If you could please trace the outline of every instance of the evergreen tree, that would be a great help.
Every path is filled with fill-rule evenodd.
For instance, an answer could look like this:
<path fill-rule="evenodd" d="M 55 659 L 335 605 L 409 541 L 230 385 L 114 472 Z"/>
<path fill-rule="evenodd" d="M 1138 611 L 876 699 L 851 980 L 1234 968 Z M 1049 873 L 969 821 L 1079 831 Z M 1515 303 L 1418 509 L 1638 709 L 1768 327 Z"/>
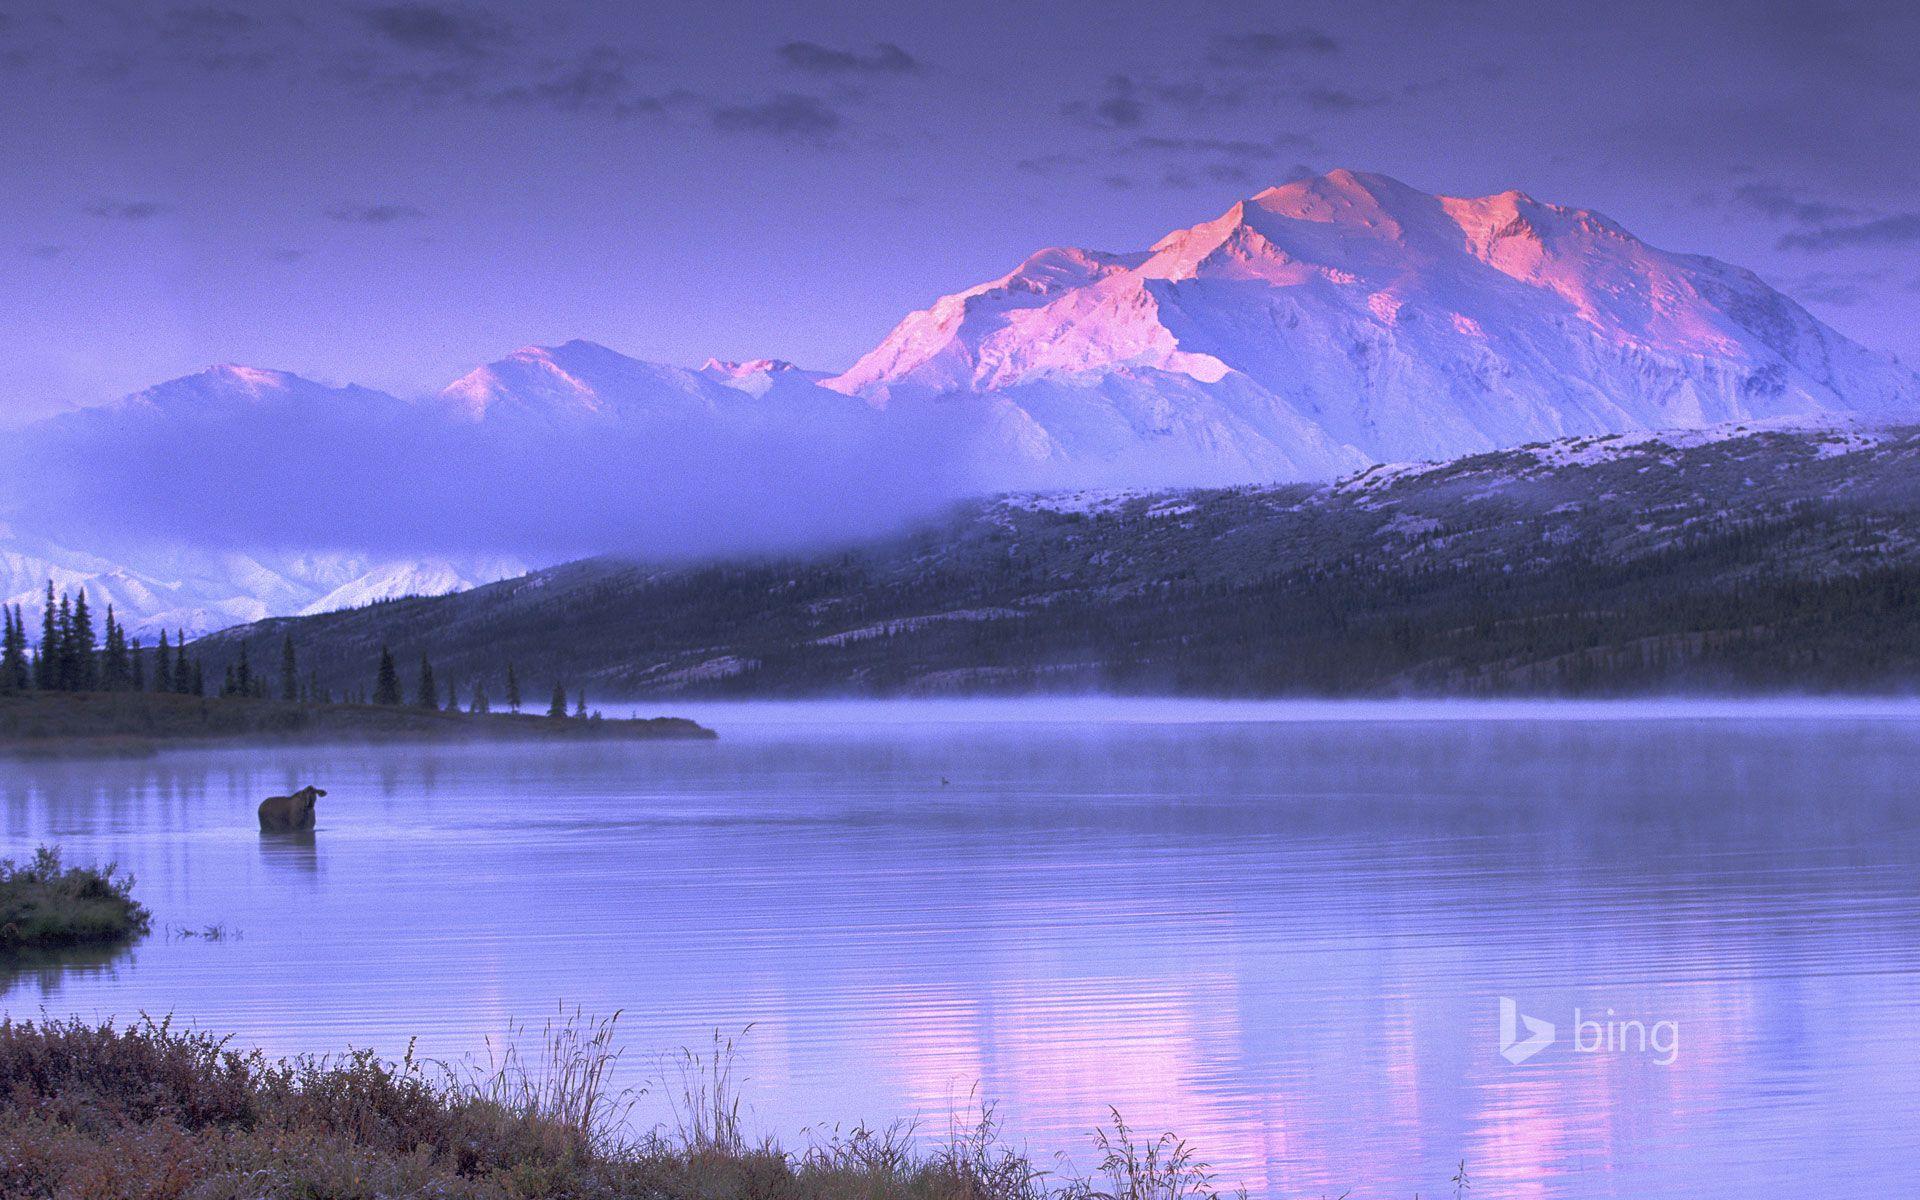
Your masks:
<path fill-rule="evenodd" d="M 78 675 L 74 639 L 71 601 L 67 593 L 61 593 L 54 627 L 52 656 L 53 664 L 52 670 L 55 690 L 74 691 Z"/>
<path fill-rule="evenodd" d="M 80 588 L 72 612 L 69 643 L 69 669 L 71 673 L 71 689 L 78 691 L 94 691 L 99 683 L 95 650 L 95 631 L 85 589 Z"/>
<path fill-rule="evenodd" d="M 284 701 L 297 701 L 299 697 L 299 689 L 296 656 L 290 633 L 283 638 L 280 681 L 280 698 Z"/>
<path fill-rule="evenodd" d="M 41 636 L 37 649 L 35 668 L 35 686 L 42 691 L 58 690 L 60 683 L 58 676 L 61 641 L 58 628 L 56 602 L 53 584 L 49 579 L 44 604 Z"/>
<path fill-rule="evenodd" d="M 379 662 L 373 702 L 378 705 L 396 706 L 404 702 L 394 660 L 390 649 L 383 644 Z"/>
<path fill-rule="evenodd" d="M 516 714 L 520 712 L 522 697 L 514 668 L 509 661 L 506 670 L 506 699 L 509 710 Z"/>
<path fill-rule="evenodd" d="M 4 623 L 0 635 L 0 693 L 10 693 L 17 690 L 15 666 L 16 646 L 16 632 L 12 609 L 0 604 L 0 623 Z"/>
<path fill-rule="evenodd" d="M 124 628 L 117 621 L 113 608 L 110 603 L 107 610 L 105 640 L 102 662 L 102 672 L 105 689 L 111 691 L 125 691 L 131 686 L 132 672 L 130 654 Z"/>
<path fill-rule="evenodd" d="M 575 717 L 584 718 L 588 715 L 587 703 L 583 688 L 578 695 Z"/>
<path fill-rule="evenodd" d="M 196 665 L 190 662 L 187 654 L 184 630 L 177 627 L 173 676 L 174 691 L 179 694 L 205 695 L 204 684 Z"/>
<path fill-rule="evenodd" d="M 241 641 L 237 663 L 233 669 L 230 692 L 237 695 L 251 697 L 253 693 L 253 681 L 246 641 Z"/>
<path fill-rule="evenodd" d="M 562 683 L 556 682 L 553 690 L 547 715 L 547 717 L 558 719 L 567 717 L 567 693 Z"/>
<path fill-rule="evenodd" d="M 425 709 L 438 710 L 440 706 L 439 693 L 432 669 L 426 654 L 422 651 L 416 692 L 416 706 Z"/>
<path fill-rule="evenodd" d="M 457 713 L 462 709 L 457 694 L 457 686 L 454 681 L 449 680 L 447 692 L 447 701 L 445 711 Z"/>
<path fill-rule="evenodd" d="M 305 699 L 310 703 L 331 704 L 331 695 L 330 691 L 323 692 L 318 680 L 317 670 L 309 668 L 308 677 L 305 693 Z"/>
<path fill-rule="evenodd" d="M 32 683 L 31 666 L 27 660 L 24 612 L 17 603 L 12 609 L 12 623 L 14 631 L 14 651 L 12 662 L 14 689 L 18 691 L 25 691 Z"/>
<path fill-rule="evenodd" d="M 490 712 L 490 703 L 482 681 L 476 680 L 469 712 L 477 714 L 485 714 Z"/>
<path fill-rule="evenodd" d="M 130 673 L 129 680 L 130 689 L 135 692 L 144 692 L 146 688 L 146 674 L 144 662 L 144 654 L 140 639 L 136 637 L 132 640 L 129 650 Z"/>
<path fill-rule="evenodd" d="M 237 693 L 237 687 L 236 673 L 233 664 L 228 664 L 225 669 L 220 693 L 222 697 L 231 697 Z"/>
<path fill-rule="evenodd" d="M 168 693 L 174 691 L 173 663 L 166 631 L 162 629 L 159 634 L 155 655 L 153 686 L 155 693 Z"/>

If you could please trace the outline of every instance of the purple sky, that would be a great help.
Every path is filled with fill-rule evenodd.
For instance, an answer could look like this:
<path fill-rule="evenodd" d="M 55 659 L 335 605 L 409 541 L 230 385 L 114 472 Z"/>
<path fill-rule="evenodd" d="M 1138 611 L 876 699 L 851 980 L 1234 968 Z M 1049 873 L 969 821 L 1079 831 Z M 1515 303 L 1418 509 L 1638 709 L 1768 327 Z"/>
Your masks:
<path fill-rule="evenodd" d="M 586 337 L 643 358 L 697 365 L 704 357 L 776 355 L 820 368 L 844 368 L 911 307 L 996 275 L 1047 243 L 1134 249 L 1298 172 L 1344 165 L 1389 173 L 1428 190 L 1471 195 L 1511 188 L 1600 209 L 1656 244 L 1747 264 L 1864 344 L 1920 362 L 1920 7 L 1909 3 L 1563 3 L 1558 0 L 1354 0 L 1339 4 L 899 3 L 45 4 L 0 0 L 0 303 L 11 353 L 0 373 L 0 421 L 115 396 L 214 362 L 236 361 L 416 395 L 523 344 Z"/>

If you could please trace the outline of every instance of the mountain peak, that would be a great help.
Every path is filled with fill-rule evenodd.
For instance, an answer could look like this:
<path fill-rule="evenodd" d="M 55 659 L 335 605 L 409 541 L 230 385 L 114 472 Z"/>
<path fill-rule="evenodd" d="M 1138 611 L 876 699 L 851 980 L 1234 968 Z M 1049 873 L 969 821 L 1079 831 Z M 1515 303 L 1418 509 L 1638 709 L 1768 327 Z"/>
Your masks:
<path fill-rule="evenodd" d="M 1167 234 L 1142 255 L 1051 248 L 1029 258 L 1006 276 L 946 297 L 903 320 L 883 343 L 827 385 L 883 405 L 893 400 L 987 394 L 1016 410 L 995 417 L 1021 441 L 1067 457 L 1126 454 L 1125 438 L 1186 439 L 1187 451 L 1205 460 L 1268 461 L 1283 471 L 1313 461 L 1442 457 L 1578 433 L 1608 433 L 1833 412 L 1920 418 L 1920 379 L 1854 345 L 1745 271 L 1651 247 L 1596 211 L 1544 202 L 1516 189 L 1470 199 L 1429 194 L 1384 174 L 1341 169 L 1264 189 L 1209 220 Z"/>
<path fill-rule="evenodd" d="M 755 374 L 779 374 L 798 370 L 795 364 L 785 360 L 774 358 L 763 358 L 744 360 L 727 360 L 710 356 L 700 368 L 703 373 L 730 379 L 736 379 Z"/>

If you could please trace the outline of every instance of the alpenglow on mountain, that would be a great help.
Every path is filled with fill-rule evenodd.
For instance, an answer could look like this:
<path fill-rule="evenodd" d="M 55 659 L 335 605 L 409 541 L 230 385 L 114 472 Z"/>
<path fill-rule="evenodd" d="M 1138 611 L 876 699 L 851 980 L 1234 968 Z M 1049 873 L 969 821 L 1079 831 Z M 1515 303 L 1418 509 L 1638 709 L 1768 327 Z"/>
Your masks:
<path fill-rule="evenodd" d="M 908 317 L 876 348 L 827 386 L 887 407 L 979 395 L 1002 454 L 1056 465 L 1075 478 L 1097 483 L 1104 474 L 1165 484 L 1257 481 L 1330 475 L 1372 462 L 1443 458 L 1568 435 L 1707 426 L 1744 419 L 1844 414 L 1872 421 L 1910 417 L 1920 410 L 1920 379 L 1844 338 L 1749 272 L 1705 257 L 1657 251 L 1596 212 L 1540 202 L 1516 190 L 1473 200 L 1429 195 L 1385 176 L 1342 170 L 1263 191 L 1210 221 L 1168 234 L 1147 251 L 1119 255 L 1071 248 L 1043 249 L 1003 278 L 944 298 Z"/>
<path fill-rule="evenodd" d="M 133 622 L 198 628 L 423 590 L 452 590 L 536 563 L 603 552 L 656 556 L 787 548 L 871 534 L 965 496 L 1005 490 L 1191 486 L 1329 479 L 1380 461 L 1439 460 L 1553 438 L 1779 421 L 1920 422 L 1920 377 L 1848 340 L 1749 272 L 1708 258 L 1656 250 L 1601 215 L 1508 192 L 1470 200 L 1430 195 L 1383 176 L 1338 171 L 1266 190 L 1141 252 L 1044 249 L 1000 279 L 934 301 L 838 376 L 769 358 L 685 367 L 643 362 L 587 341 L 520 349 L 417 401 L 248 367 L 223 366 L 31 426 L 0 444 L 0 553 L 7 596 L 32 607 L 50 570 L 64 587 L 96 581 Z"/>

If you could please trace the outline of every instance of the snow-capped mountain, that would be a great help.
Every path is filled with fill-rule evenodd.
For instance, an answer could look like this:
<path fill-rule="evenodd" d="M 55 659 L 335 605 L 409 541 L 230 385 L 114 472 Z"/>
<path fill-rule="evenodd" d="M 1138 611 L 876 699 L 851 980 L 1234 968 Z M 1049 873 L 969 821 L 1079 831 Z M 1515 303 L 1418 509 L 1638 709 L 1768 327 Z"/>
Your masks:
<path fill-rule="evenodd" d="M 100 407 L 51 417 L 0 442 L 0 597 L 35 604 L 48 578 L 113 603 L 134 629 L 195 629 L 471 586 L 522 572 L 519 554 L 541 563 L 613 549 L 664 556 L 778 548 L 863 537 L 971 494 L 1015 490 L 1169 487 L 1329 479 L 1381 462 L 1443 459 L 1546 440 L 1763 422 L 1920 422 L 1920 378 L 1847 340 L 1750 273 L 1711 259 L 1655 250 L 1601 215 L 1512 192 L 1470 199 L 1430 195 L 1383 176 L 1338 171 L 1266 190 L 1136 253 L 1044 249 L 1001 278 L 935 301 L 837 377 L 769 358 L 681 367 L 640 361 L 588 341 L 522 348 L 417 401 L 243 366 L 217 366 Z"/>
<path fill-rule="evenodd" d="M 1165 236 L 1148 251 L 1121 255 L 1066 248 L 1042 250 L 1003 278 L 947 297 L 905 319 L 879 346 L 825 385 L 889 408 L 976 395 L 1008 451 L 1059 464 L 1068 475 L 1188 483 L 1324 476 L 1365 462 L 1458 455 L 1548 438 L 1646 429 L 1699 427 L 1732 420 L 1843 414 L 1882 421 L 1920 414 L 1920 379 L 1844 338 L 1750 273 L 1709 258 L 1657 251 L 1596 212 L 1541 202 L 1517 191 L 1470 199 L 1429 195 L 1387 177 L 1342 170 L 1263 191 L 1215 219 Z"/>
<path fill-rule="evenodd" d="M 826 373 L 804 371 L 789 363 L 773 359 L 733 362 L 710 359 L 697 370 L 633 359 L 601 345 L 577 339 L 556 347 L 527 346 L 469 373 L 442 390 L 436 400 L 450 412 L 469 422 L 535 420 L 551 425 L 582 419 L 723 424 L 753 419 L 763 408 L 754 402 L 768 398 L 801 399 L 851 413 L 866 408 L 815 385 Z"/>
<path fill-rule="evenodd" d="M 84 589 L 93 608 L 103 614 L 110 604 L 129 632 L 152 640 L 162 630 L 199 634 L 276 615 L 319 613 L 412 595 L 442 595 L 526 573 L 527 565 L 509 558 L 380 560 L 356 553 L 254 554 L 151 543 L 122 550 L 114 557 L 77 550 L 0 524 L 0 603 L 19 606 L 36 629 L 49 580 L 57 591 L 74 593 Z"/>

